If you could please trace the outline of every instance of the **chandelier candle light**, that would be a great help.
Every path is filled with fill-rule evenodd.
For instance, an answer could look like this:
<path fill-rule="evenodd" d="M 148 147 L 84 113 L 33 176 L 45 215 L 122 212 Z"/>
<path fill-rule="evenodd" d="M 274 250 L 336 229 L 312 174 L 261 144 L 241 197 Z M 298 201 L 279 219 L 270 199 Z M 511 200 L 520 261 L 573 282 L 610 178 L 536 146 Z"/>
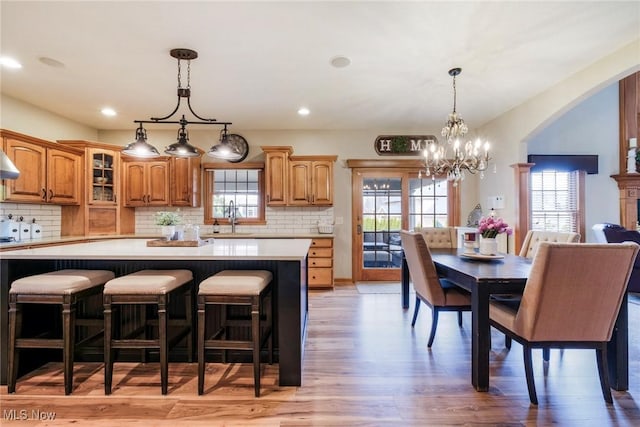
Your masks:
<path fill-rule="evenodd" d="M 468 141 L 463 144 L 461 140 L 468 131 L 468 127 L 456 110 L 456 78 L 461 72 L 461 68 L 454 68 L 449 71 L 449 75 L 453 77 L 453 110 L 448 116 L 447 122 L 442 130 L 441 135 L 445 138 L 446 142 L 437 141 L 429 144 L 423 151 L 425 162 L 425 172 L 427 176 L 446 175 L 448 180 L 454 181 L 454 185 L 464 178 L 465 170 L 473 174 L 480 171 L 480 177 L 483 178 L 483 172 L 487 169 L 489 160 L 489 142 L 484 142 L 479 138 L 474 141 Z"/>

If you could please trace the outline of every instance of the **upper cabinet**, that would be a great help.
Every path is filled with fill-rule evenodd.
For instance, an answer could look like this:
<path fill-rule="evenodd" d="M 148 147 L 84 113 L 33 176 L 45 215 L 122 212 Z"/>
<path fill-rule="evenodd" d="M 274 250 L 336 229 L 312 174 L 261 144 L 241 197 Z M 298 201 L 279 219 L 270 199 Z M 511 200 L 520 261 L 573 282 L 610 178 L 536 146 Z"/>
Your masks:
<path fill-rule="evenodd" d="M 170 203 L 169 171 L 170 165 L 169 159 L 155 160 L 133 160 L 123 157 L 123 186 L 124 200 L 123 205 L 128 207 L 145 206 L 168 206 Z"/>
<path fill-rule="evenodd" d="M 266 181 L 265 186 L 266 200 L 266 204 L 270 206 L 283 206 L 287 205 L 288 180 L 288 159 L 292 152 L 292 147 L 272 146 L 263 146 L 262 149 L 265 153 L 265 173 Z"/>
<path fill-rule="evenodd" d="M 289 183 L 288 204 L 291 206 L 309 206 L 313 205 L 322 206 L 329 206 L 333 204 L 333 164 L 338 156 L 291 156 L 289 163 Z"/>
<path fill-rule="evenodd" d="M 83 150 L 85 159 L 83 180 L 84 196 L 82 206 L 62 206 L 62 236 L 76 236 L 80 235 L 91 236 L 135 233 L 135 210 L 121 206 L 121 182 L 120 147 L 99 142 L 79 140 L 58 140 L 60 144 Z"/>
<path fill-rule="evenodd" d="M 81 182 L 83 170 L 83 151 L 2 129 L 1 133 L 5 152 L 20 172 L 19 178 L 15 180 L 6 180 L 4 201 L 9 201 L 25 203 L 47 203 L 65 205 L 80 205 L 81 196 Z"/>
<path fill-rule="evenodd" d="M 200 189 L 201 185 L 201 157 L 171 157 L 171 206 L 200 207 L 201 203 Z"/>
<path fill-rule="evenodd" d="M 331 206 L 333 202 L 333 165 L 338 156 L 292 156 L 292 147 L 284 147 L 264 146 L 260 148 L 265 152 L 266 202 L 268 206 Z"/>

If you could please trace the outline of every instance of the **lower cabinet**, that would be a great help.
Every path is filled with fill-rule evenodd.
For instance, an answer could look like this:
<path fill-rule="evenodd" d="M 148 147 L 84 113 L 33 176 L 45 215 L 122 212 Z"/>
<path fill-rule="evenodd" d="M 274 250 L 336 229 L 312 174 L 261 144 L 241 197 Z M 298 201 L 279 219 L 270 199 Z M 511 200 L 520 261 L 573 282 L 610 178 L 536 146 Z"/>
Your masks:
<path fill-rule="evenodd" d="M 310 289 L 329 288 L 333 288 L 333 238 L 314 238 L 308 253 L 308 285 Z"/>

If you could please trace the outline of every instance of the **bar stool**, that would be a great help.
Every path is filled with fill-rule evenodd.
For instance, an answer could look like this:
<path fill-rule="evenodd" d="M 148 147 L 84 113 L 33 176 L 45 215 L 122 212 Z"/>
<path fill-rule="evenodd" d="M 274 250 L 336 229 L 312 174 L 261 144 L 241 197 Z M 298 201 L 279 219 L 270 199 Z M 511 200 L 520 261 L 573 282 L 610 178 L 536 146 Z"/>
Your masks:
<path fill-rule="evenodd" d="M 224 270 L 206 279 L 200 283 L 197 299 L 198 303 L 198 395 L 203 394 L 204 388 L 205 350 L 216 349 L 222 350 L 222 362 L 226 364 L 226 353 L 228 349 L 247 350 L 253 350 L 254 380 L 255 397 L 260 397 L 260 350 L 268 340 L 268 359 L 270 365 L 273 361 L 272 312 L 273 300 L 271 290 L 272 273 L 264 270 Z M 233 340 L 227 339 L 229 326 L 237 325 L 237 322 L 227 317 L 226 309 L 228 305 L 243 305 L 251 307 L 251 340 Z M 206 311 L 206 305 L 219 305 L 222 309 L 221 327 L 207 339 L 205 339 Z M 266 308 L 266 318 L 261 321 L 266 298 L 270 301 Z M 261 334 L 261 324 L 265 326 Z"/>
<path fill-rule="evenodd" d="M 98 326 L 102 334 L 102 320 L 76 318 L 76 311 L 77 303 L 102 292 L 103 284 L 115 277 L 112 271 L 98 270 L 88 270 L 66 269 L 57 271 L 25 277 L 12 282 L 9 292 L 9 332 L 8 355 L 8 393 L 14 393 L 17 379 L 19 356 L 18 350 L 29 348 L 63 349 L 64 381 L 65 395 L 70 395 L 73 385 L 73 367 L 75 347 L 75 326 Z M 21 337 L 22 331 L 22 304 L 59 304 L 62 308 L 62 339 L 46 337 L 32 338 Z M 83 342 L 89 341 L 87 336 Z"/>
<path fill-rule="evenodd" d="M 191 288 L 194 279 L 191 270 L 142 270 L 109 281 L 105 285 L 103 294 L 105 333 L 104 357 L 105 363 L 105 395 L 111 394 L 114 358 L 116 349 L 143 349 L 143 354 L 145 349 L 159 349 L 159 354 L 162 395 L 167 394 L 168 384 L 168 349 L 186 336 L 188 361 L 191 362 L 193 357 Z M 143 305 L 143 313 L 147 305 L 157 305 L 157 322 L 143 316 L 142 325 L 124 337 L 120 337 L 123 324 L 116 328 L 116 316 L 111 314 L 121 305 Z M 184 294 L 186 315 L 184 319 L 170 319 L 167 310 L 171 297 Z M 157 323 L 158 329 L 158 339 L 147 338 L 147 329 Z M 175 335 L 169 339 L 168 326 L 181 326 Z"/>

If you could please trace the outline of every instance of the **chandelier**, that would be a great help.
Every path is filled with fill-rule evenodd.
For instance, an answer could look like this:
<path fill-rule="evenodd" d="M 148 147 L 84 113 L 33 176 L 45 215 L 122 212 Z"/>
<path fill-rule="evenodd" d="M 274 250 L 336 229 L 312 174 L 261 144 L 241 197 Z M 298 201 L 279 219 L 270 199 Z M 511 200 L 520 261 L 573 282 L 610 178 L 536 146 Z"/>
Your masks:
<path fill-rule="evenodd" d="M 489 143 L 478 138 L 474 141 L 461 142 L 462 138 L 467 134 L 468 128 L 461 116 L 456 112 L 456 78 L 461 72 L 461 68 L 454 68 L 448 71 L 453 80 L 453 110 L 448 116 L 446 123 L 441 132 L 444 142 L 436 141 L 428 144 L 423 151 L 425 163 L 425 172 L 427 176 L 446 175 L 448 180 L 454 181 L 454 186 L 459 181 L 464 179 L 465 171 L 474 174 L 478 171 L 483 178 L 483 172 L 487 169 L 489 160 Z"/>
<path fill-rule="evenodd" d="M 128 144 L 122 151 L 124 153 L 132 156 L 149 158 L 161 155 L 156 148 L 147 142 L 147 133 L 142 124 L 158 123 L 165 124 L 175 124 L 180 125 L 177 136 L 177 141 L 165 148 L 164 153 L 168 155 L 180 157 L 197 157 L 201 155 L 198 149 L 189 143 L 189 138 L 187 129 L 187 125 L 192 124 L 222 125 L 226 128 L 231 122 L 219 122 L 215 119 L 209 118 L 204 118 L 195 113 L 190 103 L 191 89 L 190 82 L 191 60 L 195 59 L 199 56 L 196 51 L 189 49 L 179 48 L 170 50 L 170 55 L 178 60 L 178 84 L 177 93 L 178 99 L 177 104 L 173 111 L 167 115 L 162 117 L 152 117 L 148 120 L 133 120 L 140 125 L 136 130 L 136 140 L 132 143 Z M 183 98 L 186 98 L 188 108 L 191 113 L 197 120 L 187 120 L 183 113 L 181 119 L 177 119 L 170 120 L 179 109 Z M 187 81 L 186 87 L 182 87 L 181 62 L 182 60 L 187 61 Z"/>

